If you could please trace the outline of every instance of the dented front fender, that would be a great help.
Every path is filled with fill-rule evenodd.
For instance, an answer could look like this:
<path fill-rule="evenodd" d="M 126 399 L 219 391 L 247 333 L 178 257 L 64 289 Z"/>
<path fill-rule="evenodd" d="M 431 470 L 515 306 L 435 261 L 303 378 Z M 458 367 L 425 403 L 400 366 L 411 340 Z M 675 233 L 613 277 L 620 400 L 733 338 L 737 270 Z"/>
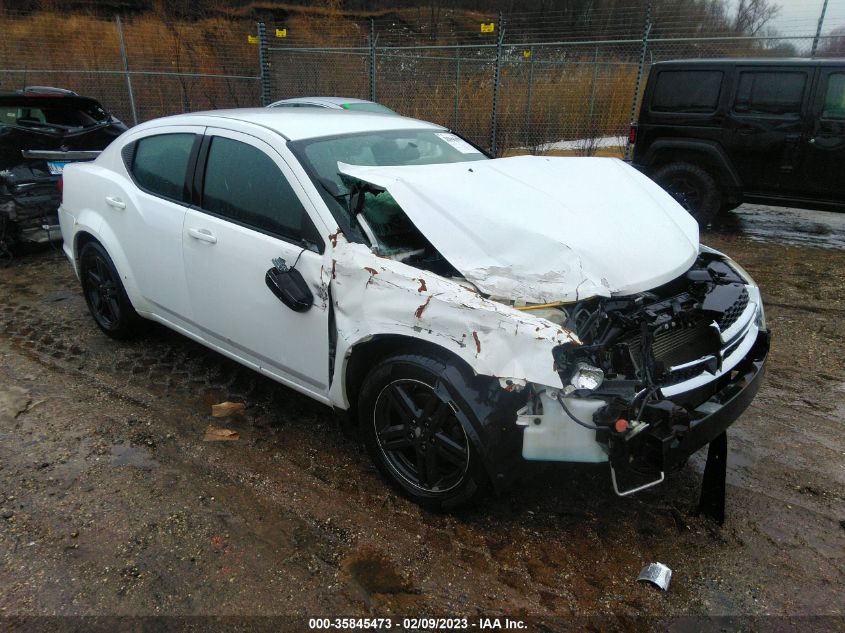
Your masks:
<path fill-rule="evenodd" d="M 376 255 L 365 245 L 347 242 L 341 234 L 336 237 L 326 282 L 331 288 L 337 335 L 335 373 L 330 397 L 339 406 L 346 408 L 349 404 L 343 381 L 345 361 L 356 345 L 375 336 L 388 334 L 414 338 L 440 346 L 464 360 L 477 374 L 554 386 L 561 383 L 555 368 L 552 350 L 559 345 L 578 341 L 574 334 L 559 325 L 483 297 L 471 286 Z"/>

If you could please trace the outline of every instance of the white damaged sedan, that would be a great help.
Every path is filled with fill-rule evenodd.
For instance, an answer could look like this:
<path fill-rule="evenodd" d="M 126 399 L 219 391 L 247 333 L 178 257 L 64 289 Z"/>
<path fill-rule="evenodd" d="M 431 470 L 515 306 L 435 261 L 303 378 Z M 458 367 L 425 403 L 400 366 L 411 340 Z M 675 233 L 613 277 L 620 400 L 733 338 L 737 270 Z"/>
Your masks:
<path fill-rule="evenodd" d="M 136 335 L 145 319 L 154 320 L 327 405 L 353 412 L 370 455 L 382 473 L 413 499 L 433 509 L 456 507 L 486 488 L 503 489 L 526 461 L 607 462 L 615 491 L 621 496 L 658 483 L 696 450 L 711 444 L 704 484 L 711 480 L 710 505 L 723 503 L 725 431 L 753 399 L 762 378 L 769 341 L 759 290 L 745 271 L 728 257 L 700 245 L 696 222 L 669 195 L 636 170 L 615 159 L 528 157 L 492 159 L 442 126 L 396 116 L 311 109 L 246 109 L 182 115 L 147 122 L 125 133 L 92 162 L 66 166 L 60 218 L 65 250 L 79 277 L 87 304 L 100 329 L 117 339 Z"/>

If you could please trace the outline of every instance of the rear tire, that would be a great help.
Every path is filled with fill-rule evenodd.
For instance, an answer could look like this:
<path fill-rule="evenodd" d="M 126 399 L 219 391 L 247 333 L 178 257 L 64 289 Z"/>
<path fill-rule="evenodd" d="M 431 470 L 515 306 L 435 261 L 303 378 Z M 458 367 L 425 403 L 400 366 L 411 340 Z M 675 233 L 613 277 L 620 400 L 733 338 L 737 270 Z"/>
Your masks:
<path fill-rule="evenodd" d="M 439 511 L 451 510 L 476 499 L 490 482 L 471 437 L 472 409 L 463 401 L 474 394 L 455 395 L 457 390 L 443 375 L 449 361 L 419 354 L 407 353 L 394 355 L 383 360 L 372 369 L 363 382 L 358 402 L 359 424 L 368 454 L 383 476 L 409 498 L 430 510 Z"/>
<path fill-rule="evenodd" d="M 704 169 L 694 164 L 682 162 L 677 162 L 665 165 L 657 169 L 652 176 L 653 180 L 661 186 L 695 218 L 701 228 L 705 228 L 713 221 L 721 206 L 721 191 L 714 178 Z"/>
<path fill-rule="evenodd" d="M 80 252 L 79 261 L 80 278 L 84 296 L 90 312 L 99 328 L 108 336 L 120 340 L 133 338 L 143 330 L 144 320 L 137 313 L 131 303 L 112 260 L 103 246 L 97 242 L 92 241 L 85 244 Z"/>

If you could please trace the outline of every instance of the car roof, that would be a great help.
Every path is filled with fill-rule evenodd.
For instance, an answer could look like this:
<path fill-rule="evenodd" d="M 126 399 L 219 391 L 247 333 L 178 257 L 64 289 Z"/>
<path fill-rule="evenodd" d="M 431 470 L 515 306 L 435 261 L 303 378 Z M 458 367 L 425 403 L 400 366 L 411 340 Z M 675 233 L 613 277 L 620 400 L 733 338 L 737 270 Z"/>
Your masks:
<path fill-rule="evenodd" d="M 246 108 L 242 109 L 220 110 L 177 115 L 149 121 L 133 129 L 146 129 L 167 125 L 219 125 L 221 119 L 255 124 L 271 130 L 290 140 L 299 140 L 372 131 L 383 131 L 413 129 L 445 130 L 446 128 L 432 123 L 400 116 L 388 116 L 376 113 L 322 108 Z"/>
<path fill-rule="evenodd" d="M 325 106 L 341 107 L 343 105 L 353 103 L 375 103 L 375 102 L 363 99 L 332 96 L 313 96 L 309 97 L 298 97 L 286 99 L 275 102 L 270 106 L 282 103 L 306 103 L 319 104 Z"/>
<path fill-rule="evenodd" d="M 711 58 L 705 59 L 671 60 L 656 62 L 652 67 L 681 66 L 719 65 L 768 66 L 845 66 L 845 58 L 830 58 L 818 59 L 796 58 Z"/>

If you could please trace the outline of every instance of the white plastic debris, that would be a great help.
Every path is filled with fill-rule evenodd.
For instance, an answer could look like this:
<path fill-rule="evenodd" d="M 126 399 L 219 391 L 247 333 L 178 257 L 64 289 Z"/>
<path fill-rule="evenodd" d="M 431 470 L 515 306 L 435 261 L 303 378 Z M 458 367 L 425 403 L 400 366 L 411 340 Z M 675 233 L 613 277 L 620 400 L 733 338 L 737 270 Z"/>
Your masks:
<path fill-rule="evenodd" d="M 639 581 L 646 581 L 656 586 L 662 590 L 667 592 L 671 580 L 672 570 L 667 566 L 659 562 L 655 562 L 647 565 L 642 569 L 637 579 Z"/>

